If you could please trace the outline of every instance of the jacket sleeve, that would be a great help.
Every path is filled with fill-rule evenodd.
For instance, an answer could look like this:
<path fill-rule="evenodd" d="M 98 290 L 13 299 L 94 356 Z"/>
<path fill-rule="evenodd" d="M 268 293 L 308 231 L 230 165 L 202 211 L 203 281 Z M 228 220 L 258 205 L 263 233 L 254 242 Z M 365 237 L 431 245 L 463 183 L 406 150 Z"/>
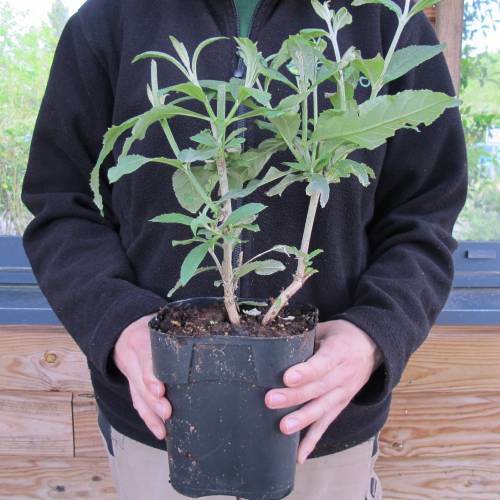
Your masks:
<path fill-rule="evenodd" d="M 22 201 L 34 216 L 23 233 L 23 245 L 41 290 L 59 319 L 91 363 L 110 384 L 123 384 L 126 380 L 113 362 L 111 354 L 114 345 L 124 328 L 139 317 L 154 312 L 168 301 L 152 291 L 137 286 L 136 277 L 120 241 L 117 222 L 111 207 L 111 189 L 104 176 L 100 179 L 106 218 L 102 217 L 93 202 L 89 185 L 90 173 L 101 147 L 103 134 L 111 124 L 113 93 L 109 77 L 104 65 L 89 45 L 82 29 L 81 21 L 76 12 L 67 22 L 60 38 L 51 68 L 48 82 L 35 125 L 21 197 Z"/>
<path fill-rule="evenodd" d="M 450 107 L 430 126 L 419 125 L 420 133 L 407 129 L 400 130 L 388 141 L 384 163 L 375 194 L 374 216 L 366 228 L 370 251 L 367 267 L 356 284 L 352 305 L 346 310 L 328 319 L 345 319 L 365 331 L 379 347 L 383 361 L 373 372 L 369 380 L 355 396 L 353 402 L 360 405 L 374 405 L 382 402 L 398 383 L 410 357 L 424 341 L 450 293 L 454 272 L 452 254 L 458 243 L 452 236 L 452 229 L 466 199 L 467 187 L 466 147 L 459 109 Z M 387 91 L 392 94 L 407 89 L 430 89 L 456 96 L 444 55 L 439 54 L 392 83 Z M 413 44 L 432 45 L 439 43 L 433 28 L 423 12 L 410 19 L 406 41 L 400 40 L 400 47 Z"/>

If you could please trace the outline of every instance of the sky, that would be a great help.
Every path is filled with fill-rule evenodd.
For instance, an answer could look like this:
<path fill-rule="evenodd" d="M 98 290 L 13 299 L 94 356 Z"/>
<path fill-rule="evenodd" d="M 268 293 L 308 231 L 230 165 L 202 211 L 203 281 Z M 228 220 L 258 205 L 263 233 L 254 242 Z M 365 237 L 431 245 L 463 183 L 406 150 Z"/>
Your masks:
<path fill-rule="evenodd" d="M 53 0 L 6 0 L 12 7 L 21 10 L 29 11 L 28 22 L 35 24 L 46 18 L 47 13 Z M 478 33 L 474 42 L 479 52 L 486 49 L 489 51 L 500 51 L 500 29 L 497 31 L 490 30 L 486 37 Z M 75 12 L 84 2 L 83 0 L 64 0 L 65 5 L 67 6 L 71 14 Z M 495 18 L 500 20 L 500 2 L 493 2 L 493 7 L 495 10 Z M 464 0 L 468 2 L 472 0 Z"/>

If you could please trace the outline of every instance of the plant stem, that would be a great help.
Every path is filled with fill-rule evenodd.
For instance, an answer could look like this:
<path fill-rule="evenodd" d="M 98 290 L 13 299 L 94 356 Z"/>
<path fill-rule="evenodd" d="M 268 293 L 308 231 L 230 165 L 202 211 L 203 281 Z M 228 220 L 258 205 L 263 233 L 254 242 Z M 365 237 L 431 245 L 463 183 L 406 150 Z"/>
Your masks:
<path fill-rule="evenodd" d="M 291 297 L 300 290 L 310 276 L 306 271 L 306 259 L 309 252 L 309 248 L 315 217 L 320 196 L 319 192 L 314 192 L 310 198 L 300 250 L 302 254 L 297 259 L 297 268 L 293 280 L 288 287 L 283 290 L 266 313 L 262 321 L 262 325 L 266 325 L 273 321 L 283 307 L 287 304 Z"/>
<path fill-rule="evenodd" d="M 234 290 L 234 277 L 232 263 L 233 244 L 229 241 L 225 241 L 223 246 L 222 278 L 224 290 L 224 303 L 231 323 L 238 325 L 240 322 L 240 318 L 236 304 L 236 300 Z M 216 161 L 219 180 L 220 196 L 226 195 L 229 191 L 229 187 L 227 173 L 227 168 L 224 153 L 222 150 Z M 228 218 L 232 211 L 231 199 L 229 198 L 224 202 L 223 211 L 223 222 Z"/>
<path fill-rule="evenodd" d="M 336 60 L 340 65 L 341 57 L 340 50 L 338 45 L 337 36 L 338 32 L 334 30 L 329 22 L 329 29 L 330 39 L 332 43 L 335 55 Z M 338 91 L 340 92 L 341 108 L 343 112 L 346 108 L 346 98 L 344 77 L 343 70 L 339 70 L 340 77 L 338 83 Z"/>
<path fill-rule="evenodd" d="M 384 67 L 382 73 L 375 84 L 373 85 L 371 94 L 370 99 L 371 99 L 377 96 L 383 85 L 383 81 L 386 73 L 395 51 L 397 44 L 398 43 L 404 28 L 407 23 L 409 19 L 408 14 L 410 6 L 410 0 L 405 0 L 405 4 L 403 13 L 401 17 L 398 21 L 398 26 L 393 39 L 386 55 L 384 62 Z"/>

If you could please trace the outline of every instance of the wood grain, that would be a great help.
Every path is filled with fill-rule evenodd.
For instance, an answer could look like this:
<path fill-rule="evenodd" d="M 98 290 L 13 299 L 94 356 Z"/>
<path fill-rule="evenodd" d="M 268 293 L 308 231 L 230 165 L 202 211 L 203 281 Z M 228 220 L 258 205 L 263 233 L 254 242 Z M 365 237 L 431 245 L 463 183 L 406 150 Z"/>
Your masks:
<path fill-rule="evenodd" d="M 63 499 L 74 500 L 80 498 L 95 500 L 117 500 L 116 492 L 112 482 L 111 473 L 107 459 L 85 458 L 32 458 L 0 457 L 0 500 L 40 499 Z"/>
<path fill-rule="evenodd" d="M 500 391 L 496 393 L 461 394 L 453 393 L 425 393 L 399 394 L 393 397 L 389 418 L 381 433 L 380 442 L 381 455 L 388 457 L 464 457 L 473 455 L 490 456 L 500 458 Z"/>
<path fill-rule="evenodd" d="M 97 422 L 97 410 L 95 398 L 92 393 L 80 393 L 74 394 L 73 403 L 74 438 L 75 452 L 75 457 L 108 457 L 100 434 Z"/>
<path fill-rule="evenodd" d="M 461 393 L 466 392 L 473 392 L 498 391 L 500 387 L 500 327 L 437 327 L 433 329 L 424 343 L 412 356 L 395 390 L 395 394 L 401 392 L 443 392 L 456 391 Z"/>
<path fill-rule="evenodd" d="M 387 458 L 381 457 L 377 460 L 375 469 L 381 481 L 384 500 L 500 500 L 500 457 L 492 457 L 473 456 L 461 458 L 426 459 L 422 458 Z"/>
<path fill-rule="evenodd" d="M 89 372 L 85 357 L 77 345 L 65 329 L 61 327 L 42 325 L 0 325 L 0 389 L 38 390 L 88 392 L 93 392 Z"/>
<path fill-rule="evenodd" d="M 0 390 L 0 455 L 56 456 L 73 457 L 74 453 L 73 444 L 73 428 L 71 402 L 72 393 L 68 392 L 12 391 Z"/>

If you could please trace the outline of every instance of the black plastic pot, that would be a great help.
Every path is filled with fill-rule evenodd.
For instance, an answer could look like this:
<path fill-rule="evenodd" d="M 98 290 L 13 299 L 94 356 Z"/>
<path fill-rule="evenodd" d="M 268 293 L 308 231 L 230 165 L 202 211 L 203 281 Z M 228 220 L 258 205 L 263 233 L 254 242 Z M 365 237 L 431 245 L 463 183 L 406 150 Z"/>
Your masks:
<path fill-rule="evenodd" d="M 299 433 L 287 436 L 279 431 L 279 420 L 294 409 L 270 410 L 264 405 L 264 395 L 270 388 L 283 387 L 282 377 L 286 369 L 309 358 L 313 353 L 317 309 L 311 306 L 301 306 L 311 312 L 314 319 L 310 330 L 300 335 L 281 337 L 218 336 L 204 337 L 175 336 L 158 330 L 149 325 L 150 331 L 154 374 L 167 385 L 167 396 L 173 407 L 172 417 L 166 421 L 167 443 L 171 485 L 180 493 L 190 497 L 218 495 L 236 496 L 251 500 L 279 500 L 293 490 Z M 172 302 L 167 307 L 174 308 L 201 308 L 222 300 L 218 298 L 199 298 Z"/>

